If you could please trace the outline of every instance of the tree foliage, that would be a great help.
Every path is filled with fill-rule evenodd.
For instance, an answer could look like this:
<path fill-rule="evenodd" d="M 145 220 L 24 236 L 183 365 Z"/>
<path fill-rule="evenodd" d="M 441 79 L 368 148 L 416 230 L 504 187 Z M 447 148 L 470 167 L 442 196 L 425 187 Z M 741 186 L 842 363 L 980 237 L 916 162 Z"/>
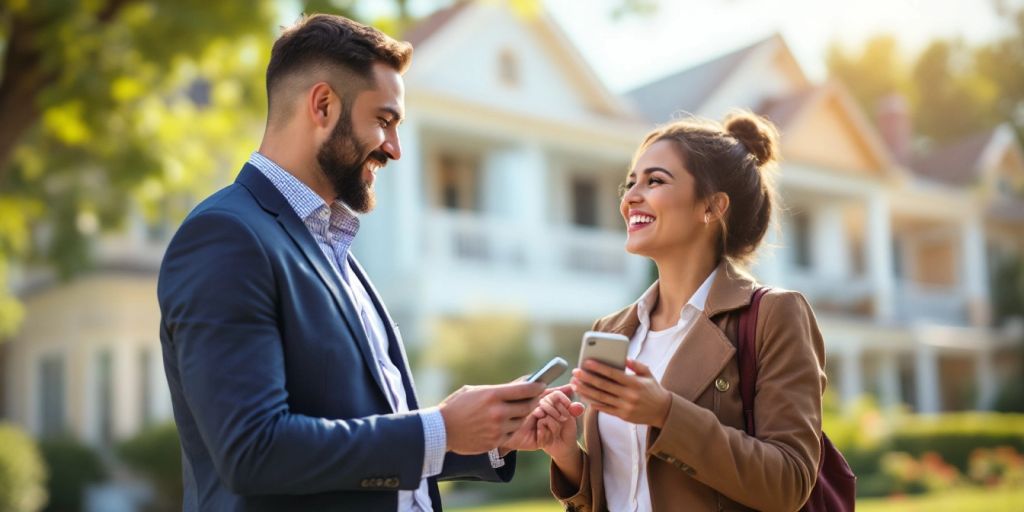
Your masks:
<path fill-rule="evenodd" d="M 892 35 L 879 35 L 869 39 L 860 49 L 850 49 L 833 44 L 828 53 L 827 62 L 830 74 L 844 82 L 866 112 L 873 115 L 881 98 L 889 93 L 900 93 L 909 100 L 914 131 L 935 143 L 946 143 L 991 127 L 1001 122 L 1010 122 L 1018 126 L 1024 125 L 1024 6 L 1013 7 L 997 4 L 1004 12 L 1005 25 L 1001 34 L 988 43 L 972 46 L 956 39 L 940 39 L 933 41 L 917 54 L 912 56 L 905 55 Z"/>

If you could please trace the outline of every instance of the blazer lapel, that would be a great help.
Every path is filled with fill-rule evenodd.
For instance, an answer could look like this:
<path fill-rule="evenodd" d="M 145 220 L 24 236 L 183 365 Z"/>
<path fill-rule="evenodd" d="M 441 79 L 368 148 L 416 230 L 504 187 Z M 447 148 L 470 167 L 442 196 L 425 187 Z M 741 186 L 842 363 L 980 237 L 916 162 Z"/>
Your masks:
<path fill-rule="evenodd" d="M 276 219 L 303 254 L 329 291 L 362 355 L 363 360 L 385 398 L 388 396 L 382 375 L 374 358 L 362 323 L 348 293 L 342 293 L 342 284 L 335 271 L 305 225 L 287 202 L 285 198 L 259 170 L 247 163 L 236 180 L 248 189 L 266 210 L 276 215 Z"/>
<path fill-rule="evenodd" d="M 408 405 L 410 410 L 418 410 L 418 401 L 416 397 L 413 378 L 402 338 L 399 330 L 376 289 L 355 257 L 350 253 L 348 257 L 352 270 L 369 294 L 386 330 L 389 344 L 388 350 L 390 359 L 397 366 L 403 377 L 403 384 L 405 388 Z"/>

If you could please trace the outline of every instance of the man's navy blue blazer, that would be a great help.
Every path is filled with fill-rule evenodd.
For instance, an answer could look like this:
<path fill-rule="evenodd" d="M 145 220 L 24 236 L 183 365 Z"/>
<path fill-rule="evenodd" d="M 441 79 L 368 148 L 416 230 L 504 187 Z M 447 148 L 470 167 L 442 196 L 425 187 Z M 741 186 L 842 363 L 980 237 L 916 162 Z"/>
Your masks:
<path fill-rule="evenodd" d="M 164 364 L 182 447 L 185 510 L 325 510 L 396 511 L 398 490 L 415 490 L 420 484 L 424 463 L 424 436 L 421 419 L 414 413 L 395 413 L 389 403 L 366 336 L 353 305 L 328 260 L 285 198 L 259 170 L 247 164 L 234 183 L 205 200 L 187 217 L 169 245 L 159 273 L 158 297 L 162 315 L 160 330 Z M 515 454 L 507 456 L 505 468 L 492 469 L 487 456 L 463 456 L 447 453 L 441 479 L 508 481 L 514 472 Z M 402 373 L 410 410 L 418 407 L 408 363 L 398 330 L 360 266 L 351 258 L 355 276 L 362 280 L 388 330 L 389 356 Z M 434 509 L 441 510 L 435 477 L 429 483 Z"/>

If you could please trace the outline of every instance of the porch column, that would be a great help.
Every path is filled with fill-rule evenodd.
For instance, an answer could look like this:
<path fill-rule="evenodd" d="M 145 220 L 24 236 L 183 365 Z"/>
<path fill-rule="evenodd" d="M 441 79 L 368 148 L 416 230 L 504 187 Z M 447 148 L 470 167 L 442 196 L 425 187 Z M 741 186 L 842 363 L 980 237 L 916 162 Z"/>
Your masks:
<path fill-rule="evenodd" d="M 384 226 L 386 231 L 400 231 L 401 235 L 393 237 L 396 264 L 398 269 L 391 269 L 390 273 L 396 270 L 403 274 L 416 272 L 421 266 L 423 260 L 422 239 L 427 236 L 424 232 L 423 218 L 427 211 L 424 199 L 425 195 L 426 170 L 425 159 L 421 142 L 421 124 L 412 118 L 404 121 L 400 134 L 403 157 L 379 172 L 383 175 L 388 172 L 387 178 L 392 186 L 389 191 L 394 195 L 389 204 L 385 204 L 371 215 L 364 217 L 368 221 L 378 216 L 383 221 L 389 221 L 380 215 L 390 209 L 393 213 L 394 225 Z"/>
<path fill-rule="evenodd" d="M 874 316 L 877 321 L 884 322 L 891 320 L 895 316 L 894 307 L 894 295 L 895 285 L 890 205 L 888 198 L 883 192 L 876 192 L 868 199 L 867 260 L 867 265 L 874 295 Z"/>
<path fill-rule="evenodd" d="M 901 385 L 899 375 L 899 367 L 897 359 L 897 354 L 890 352 L 886 352 L 882 354 L 880 362 L 879 373 L 881 395 L 880 402 L 884 408 L 890 408 L 899 406 L 902 394 Z"/>
<path fill-rule="evenodd" d="M 819 206 L 815 209 L 814 216 L 811 221 L 813 260 L 813 264 L 819 276 L 826 278 L 831 282 L 846 279 L 849 275 L 850 263 L 849 242 L 844 221 L 842 203 L 833 201 Z"/>
<path fill-rule="evenodd" d="M 847 346 L 841 353 L 841 383 L 840 387 L 843 407 L 846 407 L 853 403 L 863 392 L 863 381 L 861 360 L 862 352 L 859 346 Z"/>
<path fill-rule="evenodd" d="M 961 287 L 966 295 L 968 319 L 971 325 L 980 326 L 989 325 L 990 317 L 988 275 L 987 262 L 985 256 L 985 237 L 981 219 L 976 216 L 968 216 L 961 225 L 961 269 L 960 273 L 963 277 Z"/>
<path fill-rule="evenodd" d="M 976 399 L 976 408 L 979 410 L 991 410 L 995 403 L 998 386 L 992 359 L 992 351 L 987 347 L 985 347 L 976 354 L 975 365 L 976 387 L 978 391 Z"/>
<path fill-rule="evenodd" d="M 916 366 L 917 408 L 919 413 L 930 414 L 939 413 L 941 406 L 941 397 L 940 382 L 938 376 L 938 356 L 935 348 L 927 344 L 919 343 L 917 347 L 916 358 Z"/>
<path fill-rule="evenodd" d="M 552 248 L 541 242 L 546 233 L 546 223 L 549 201 L 549 188 L 546 182 L 548 164 L 542 148 L 534 143 L 521 146 L 505 148 L 487 154 L 484 165 L 485 178 L 483 196 L 483 210 L 491 217 L 496 219 L 510 232 L 493 234 L 502 239 L 494 241 L 496 245 L 503 248 L 502 263 L 510 263 L 514 266 L 527 268 L 532 272 L 546 268 L 543 262 Z M 522 243 L 527 240 L 538 243 Z"/>

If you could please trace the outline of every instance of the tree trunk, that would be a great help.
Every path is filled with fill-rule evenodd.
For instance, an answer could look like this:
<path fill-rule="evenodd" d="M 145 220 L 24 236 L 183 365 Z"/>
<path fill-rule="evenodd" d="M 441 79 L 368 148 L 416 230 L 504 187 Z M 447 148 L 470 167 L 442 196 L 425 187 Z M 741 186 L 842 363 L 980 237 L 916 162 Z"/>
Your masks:
<path fill-rule="evenodd" d="M 48 84 L 57 78 L 57 72 L 46 72 L 42 67 L 42 52 L 33 42 L 37 25 L 30 21 L 15 16 L 12 21 L 3 62 L 2 81 L 0 81 L 0 190 L 3 189 L 11 168 L 10 161 L 14 148 L 26 131 L 37 121 L 40 114 L 36 101 L 37 94 Z"/>

